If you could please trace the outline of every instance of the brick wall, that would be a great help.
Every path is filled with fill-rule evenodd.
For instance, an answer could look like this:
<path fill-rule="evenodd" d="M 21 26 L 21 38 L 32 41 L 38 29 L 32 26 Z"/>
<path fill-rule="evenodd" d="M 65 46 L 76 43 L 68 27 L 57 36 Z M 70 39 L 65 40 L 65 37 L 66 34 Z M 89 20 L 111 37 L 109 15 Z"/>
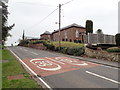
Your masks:
<path fill-rule="evenodd" d="M 70 41 L 74 42 L 76 40 L 82 41 L 82 34 L 80 34 L 85 32 L 85 29 L 76 27 L 70 27 L 72 28 L 68 28 L 60 31 L 61 36 L 60 40 L 63 41 Z M 59 31 L 55 32 L 53 34 L 53 39 L 54 41 L 58 41 L 59 39 Z M 78 36 L 77 38 L 76 35 L 76 30 L 78 30 L 79 35 Z"/>

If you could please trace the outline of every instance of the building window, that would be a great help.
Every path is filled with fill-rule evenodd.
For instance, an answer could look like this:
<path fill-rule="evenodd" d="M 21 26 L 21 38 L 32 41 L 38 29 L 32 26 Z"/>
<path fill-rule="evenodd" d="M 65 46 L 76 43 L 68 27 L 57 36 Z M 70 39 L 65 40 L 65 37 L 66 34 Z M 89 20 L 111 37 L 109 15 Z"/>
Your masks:
<path fill-rule="evenodd" d="M 79 32 L 80 31 L 76 30 L 76 38 L 80 37 L 79 36 Z"/>
<path fill-rule="evenodd" d="M 68 39 L 65 40 L 68 41 Z"/>
<path fill-rule="evenodd" d="M 64 39 L 61 40 L 64 41 Z"/>
<path fill-rule="evenodd" d="M 70 41 L 71 42 L 72 42 L 71 38 Z"/>
<path fill-rule="evenodd" d="M 65 30 L 65 39 L 67 39 L 67 32 Z"/>

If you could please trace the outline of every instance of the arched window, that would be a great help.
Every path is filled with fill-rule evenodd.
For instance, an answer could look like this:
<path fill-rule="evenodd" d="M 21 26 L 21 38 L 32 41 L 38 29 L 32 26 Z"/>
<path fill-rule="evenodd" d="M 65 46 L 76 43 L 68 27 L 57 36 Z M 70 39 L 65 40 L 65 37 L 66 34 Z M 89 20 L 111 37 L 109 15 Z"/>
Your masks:
<path fill-rule="evenodd" d="M 67 39 L 67 31 L 65 31 L 65 39 Z"/>
<path fill-rule="evenodd" d="M 80 31 L 76 30 L 76 38 L 80 37 L 79 36 L 79 32 Z"/>

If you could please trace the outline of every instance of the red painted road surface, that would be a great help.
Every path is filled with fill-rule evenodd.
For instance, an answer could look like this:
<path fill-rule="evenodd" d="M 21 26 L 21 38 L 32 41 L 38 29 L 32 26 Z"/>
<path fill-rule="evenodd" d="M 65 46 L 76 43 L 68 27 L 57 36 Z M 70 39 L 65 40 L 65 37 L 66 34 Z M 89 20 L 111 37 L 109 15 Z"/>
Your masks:
<path fill-rule="evenodd" d="M 45 76 L 56 74 L 63 73 L 68 71 L 77 70 L 82 68 L 86 68 L 99 66 L 99 64 L 91 63 L 92 62 L 80 61 L 81 60 L 65 57 L 47 57 L 43 58 L 39 58 L 31 59 L 26 59 L 22 61 L 24 62 L 37 74 L 44 77 Z"/>

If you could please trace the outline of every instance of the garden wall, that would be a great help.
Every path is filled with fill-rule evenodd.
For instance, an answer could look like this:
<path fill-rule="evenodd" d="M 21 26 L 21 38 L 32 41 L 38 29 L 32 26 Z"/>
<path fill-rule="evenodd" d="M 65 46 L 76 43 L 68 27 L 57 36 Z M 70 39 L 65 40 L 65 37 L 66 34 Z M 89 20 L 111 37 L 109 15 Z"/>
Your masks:
<path fill-rule="evenodd" d="M 107 51 L 99 50 L 94 50 L 87 48 L 85 48 L 85 54 L 90 57 L 92 58 L 103 59 L 107 60 L 112 61 L 120 62 L 120 53 L 108 53 Z"/>

